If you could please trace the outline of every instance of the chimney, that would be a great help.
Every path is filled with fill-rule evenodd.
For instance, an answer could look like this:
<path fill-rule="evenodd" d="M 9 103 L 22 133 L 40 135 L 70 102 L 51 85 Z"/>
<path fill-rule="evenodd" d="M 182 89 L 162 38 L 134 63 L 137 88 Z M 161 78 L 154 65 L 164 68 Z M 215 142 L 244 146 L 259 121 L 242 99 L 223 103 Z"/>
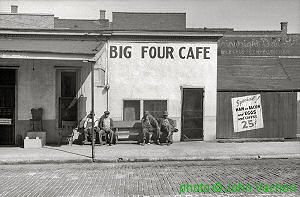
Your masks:
<path fill-rule="evenodd" d="M 282 34 L 285 34 L 286 36 L 287 32 L 287 26 L 288 22 L 281 22 L 280 25 L 281 23 L 281 28 Z"/>
<path fill-rule="evenodd" d="M 11 13 L 18 13 L 18 6 L 16 5 L 11 5 Z"/>
<path fill-rule="evenodd" d="M 100 19 L 105 19 L 105 14 L 106 10 L 100 10 Z"/>

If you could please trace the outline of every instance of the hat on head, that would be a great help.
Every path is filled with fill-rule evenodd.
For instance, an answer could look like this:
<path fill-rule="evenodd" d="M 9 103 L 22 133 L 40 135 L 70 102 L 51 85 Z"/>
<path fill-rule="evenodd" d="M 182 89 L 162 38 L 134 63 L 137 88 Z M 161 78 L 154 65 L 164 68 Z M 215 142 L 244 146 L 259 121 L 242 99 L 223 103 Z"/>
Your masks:
<path fill-rule="evenodd" d="M 168 112 L 166 111 L 164 111 L 163 114 L 164 116 L 168 116 Z"/>
<path fill-rule="evenodd" d="M 104 114 L 110 114 L 110 112 L 109 111 L 105 111 Z"/>

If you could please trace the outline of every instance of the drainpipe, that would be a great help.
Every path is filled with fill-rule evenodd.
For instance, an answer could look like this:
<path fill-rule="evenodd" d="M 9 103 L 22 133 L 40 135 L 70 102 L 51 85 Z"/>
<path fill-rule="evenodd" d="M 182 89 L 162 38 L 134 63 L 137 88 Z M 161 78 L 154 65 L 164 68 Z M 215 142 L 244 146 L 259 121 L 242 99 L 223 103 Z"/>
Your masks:
<path fill-rule="evenodd" d="M 108 66 L 109 60 L 108 62 L 109 58 L 109 52 L 108 41 L 107 39 L 106 50 L 107 55 L 106 60 L 106 85 L 105 87 L 107 92 L 106 93 L 107 99 L 106 97 L 107 103 L 107 108 L 106 106 L 107 110 L 106 108 L 107 112 L 109 109 L 109 87 L 110 89 L 109 80 L 109 64 Z"/>

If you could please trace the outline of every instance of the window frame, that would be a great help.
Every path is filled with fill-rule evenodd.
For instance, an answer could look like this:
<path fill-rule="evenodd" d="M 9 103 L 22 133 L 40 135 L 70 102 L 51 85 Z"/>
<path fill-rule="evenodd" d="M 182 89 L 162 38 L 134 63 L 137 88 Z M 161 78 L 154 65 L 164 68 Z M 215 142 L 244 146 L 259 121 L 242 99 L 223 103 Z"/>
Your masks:
<path fill-rule="evenodd" d="M 106 69 L 101 67 L 95 67 L 94 70 L 94 78 L 95 86 L 100 87 L 105 87 L 106 83 Z M 100 76 L 100 72 L 103 72 L 103 78 L 102 80 L 102 76 Z"/>
<path fill-rule="evenodd" d="M 162 112 L 164 111 L 168 111 L 168 102 L 169 104 L 168 99 L 144 99 L 143 102 L 143 111 L 145 111 L 144 107 L 145 109 L 145 101 L 165 101 L 166 103 L 166 109 L 163 109 Z M 155 117 L 153 113 L 150 114 L 152 115 L 156 118 L 159 118 L 160 116 L 159 117 Z"/>
<path fill-rule="evenodd" d="M 141 106 L 142 100 L 140 99 L 123 99 L 122 110 L 122 120 L 125 121 L 125 102 L 128 101 L 138 101 L 139 103 L 139 113 L 140 117 L 138 117 L 138 120 L 142 119 L 141 118 Z M 138 121 L 136 120 L 129 120 L 132 121 Z"/>
<path fill-rule="evenodd" d="M 125 110 L 124 102 L 127 101 L 139 101 L 140 103 L 140 115 L 139 120 L 141 120 L 143 116 L 144 112 L 144 102 L 147 101 L 165 101 L 166 103 L 166 111 L 169 111 L 169 99 L 142 99 L 137 98 L 135 99 L 129 98 L 131 99 L 123 99 L 122 106 L 122 120 L 125 121 L 124 118 L 125 118 L 124 115 L 124 108 Z M 156 118 L 158 118 L 157 116 Z"/>

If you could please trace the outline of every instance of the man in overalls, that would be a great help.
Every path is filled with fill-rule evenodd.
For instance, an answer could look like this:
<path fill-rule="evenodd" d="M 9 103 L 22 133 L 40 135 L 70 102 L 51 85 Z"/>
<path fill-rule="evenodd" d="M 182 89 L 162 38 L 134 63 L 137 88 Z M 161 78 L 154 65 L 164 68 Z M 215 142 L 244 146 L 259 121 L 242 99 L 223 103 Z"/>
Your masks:
<path fill-rule="evenodd" d="M 161 117 L 158 121 L 161 133 L 162 133 L 161 139 L 165 141 L 166 142 L 168 146 L 173 143 L 173 132 L 177 132 L 179 130 L 175 128 L 177 127 L 176 126 L 174 120 L 168 118 L 168 112 L 164 110 L 162 118 Z"/>
<path fill-rule="evenodd" d="M 112 129 L 113 127 L 113 122 L 112 118 L 109 117 L 110 113 L 109 111 L 105 111 L 104 114 L 105 115 L 102 115 L 99 121 L 98 128 L 96 131 L 98 132 L 99 136 L 100 145 L 102 145 L 102 137 L 105 133 L 107 136 L 107 141 L 110 147 L 113 144 L 114 132 Z"/>
<path fill-rule="evenodd" d="M 151 136 L 154 135 L 154 140 L 159 146 L 160 142 L 159 141 L 160 137 L 160 133 L 158 123 L 156 119 L 147 111 L 146 112 L 145 110 L 144 115 L 141 121 L 142 121 L 142 141 L 141 145 L 143 146 L 146 144 L 144 143 L 150 144 Z"/>
<path fill-rule="evenodd" d="M 88 140 L 92 134 L 92 112 L 90 112 L 86 117 L 83 125 L 84 133 L 85 140 L 84 140 L 83 144 L 89 143 L 87 142 L 90 140 Z"/>

